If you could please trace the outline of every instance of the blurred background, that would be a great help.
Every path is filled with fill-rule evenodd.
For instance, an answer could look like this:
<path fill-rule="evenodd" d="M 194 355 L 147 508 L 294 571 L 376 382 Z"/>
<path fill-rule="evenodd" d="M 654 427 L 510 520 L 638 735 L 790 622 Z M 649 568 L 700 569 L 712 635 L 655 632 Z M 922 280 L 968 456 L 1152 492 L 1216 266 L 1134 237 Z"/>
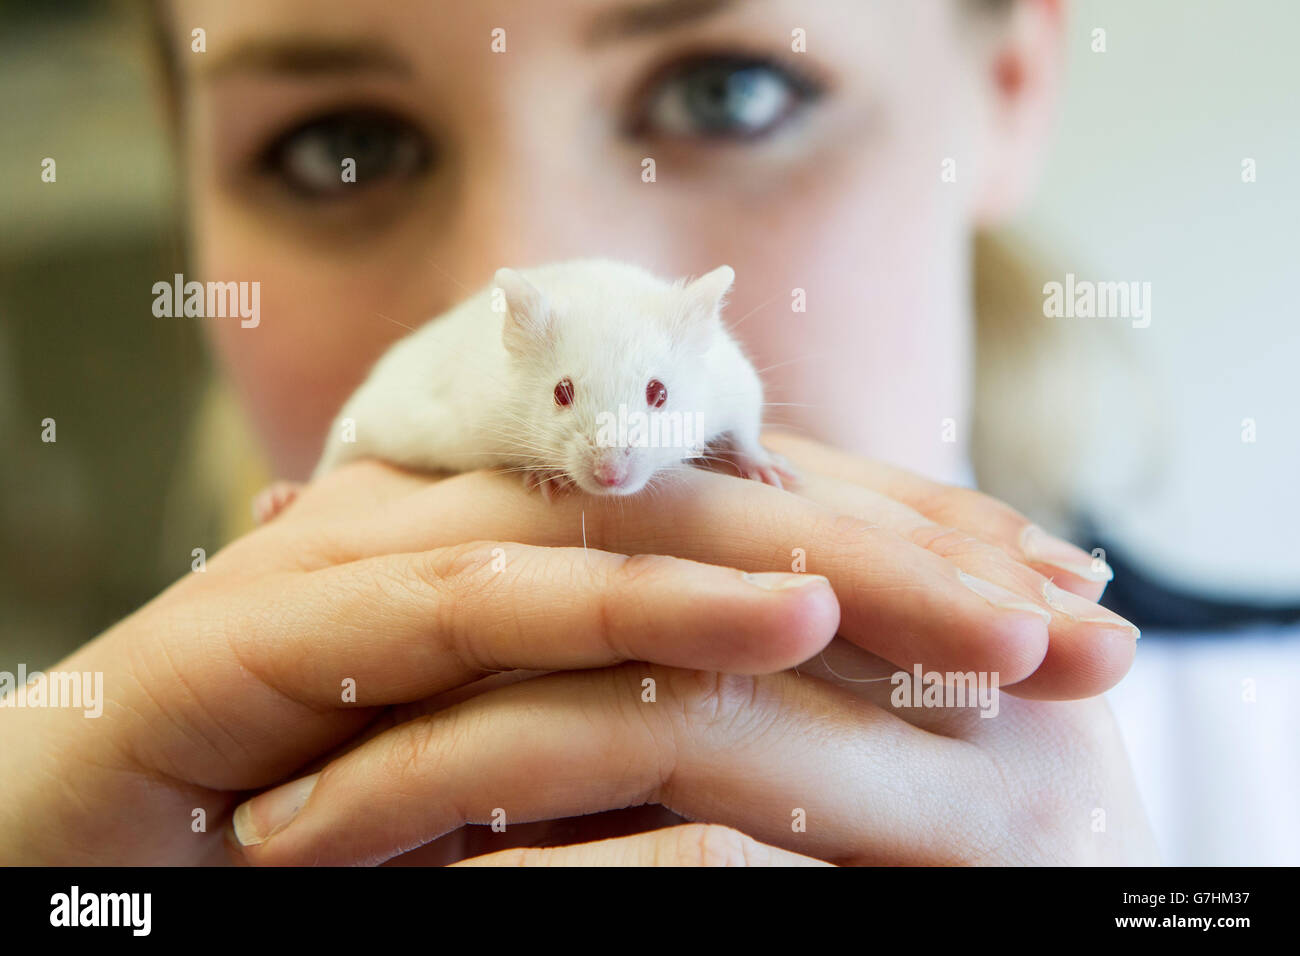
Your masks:
<path fill-rule="evenodd" d="M 153 320 L 145 294 L 158 277 L 180 271 L 172 167 L 138 4 L 69 1 L 61 4 L 5 4 L 0 9 L 0 354 L 0 667 L 12 671 L 20 659 L 33 668 L 52 663 L 156 593 L 188 568 L 190 546 L 174 559 L 167 542 L 212 540 L 215 516 L 168 498 L 184 465 L 188 427 L 199 405 L 209 367 L 195 325 Z M 56 184 L 41 182 L 41 164 L 45 157 L 56 158 Z M 42 420 L 54 418 L 57 442 L 41 442 Z"/>
<path fill-rule="evenodd" d="M 1117 571 L 1113 600 L 1145 630 L 1192 608 L 1179 636 L 1143 643 L 1134 675 L 1114 696 L 1137 764 L 1160 762 L 1170 755 L 1128 728 L 1191 721 L 1202 735 L 1226 735 L 1239 746 L 1275 746 L 1255 726 L 1288 727 L 1292 747 L 1272 761 L 1274 778 L 1239 781 L 1237 786 L 1273 790 L 1278 804 L 1256 821 L 1257 848 L 1241 851 L 1222 814 L 1259 815 L 1225 791 L 1217 818 L 1159 817 L 1155 826 L 1171 863 L 1208 828 L 1225 835 L 1194 862 L 1298 862 L 1300 841 L 1295 818 L 1297 641 L 1261 637 L 1263 625 L 1286 625 L 1300 605 L 1300 311 L 1296 288 L 1300 219 L 1300 64 L 1292 49 L 1300 28 L 1300 5 L 1287 0 L 1093 0 L 1070 5 L 1068 81 L 1056 144 L 1036 201 L 1013 231 L 1027 248 L 1048 251 L 1049 282 L 1072 272 L 1082 279 L 1151 283 L 1151 327 L 1123 333 L 1133 361 L 1098 378 L 1079 403 L 1099 410 L 1091 424 L 1092 460 L 1124 462 L 1154 453 L 1157 469 L 1122 496 L 1101 481 L 1081 484 L 1082 504 Z M 220 506 L 231 486 L 256 484 L 250 474 L 228 474 L 244 450 L 215 456 L 191 441 L 199 418 L 236 414 L 210 401 L 210 368 L 195 323 L 151 317 L 152 283 L 183 269 L 172 168 L 146 24 L 137 3 L 4 4 L 0 17 L 0 670 L 48 666 L 188 572 L 194 541 L 219 543 L 248 521 Z M 1137 377 L 1158 408 L 1156 444 L 1133 450 L 1114 416 L 1127 414 L 1115 375 Z M 1153 787 L 1231 787 L 1222 766 L 1142 784 L 1150 801 L 1178 802 Z M 1195 631 L 1225 623 L 1246 633 L 1230 655 L 1196 658 Z M 1182 688 L 1182 711 L 1150 707 L 1156 680 Z M 1260 681 L 1258 707 L 1241 707 L 1241 680 Z M 992 489 L 1032 512 L 1032 490 Z M 57 186 L 40 181 L 43 158 L 57 158 Z M 56 421 L 57 442 L 40 441 L 46 418 Z M 1255 163 L 1256 181 L 1242 182 L 1246 159 Z M 1105 52 L 1094 52 L 1097 29 L 1105 30 Z"/>
<path fill-rule="evenodd" d="M 1300 231 L 1300 67 L 1291 45 L 1300 28 L 1300 4 L 1281 0 L 1142 0 L 1096 0 L 1072 3 L 1069 74 L 1055 149 L 1022 231 L 1081 279 L 1149 281 L 1152 285 L 1152 324 L 1125 336 L 1138 358 L 1138 373 L 1151 381 L 1161 398 L 1165 467 L 1146 495 L 1087 502 L 1112 537 L 1150 568 L 1195 590 L 1291 600 L 1300 597 L 1300 554 L 1295 546 L 1300 528 L 1300 378 L 1293 372 L 1300 357 L 1300 298 L 1295 287 Z M 1105 29 L 1106 53 L 1091 52 L 1093 30 Z M 1256 442 L 1242 442 L 1243 419 L 1256 422 Z M 1254 159 L 1257 181 L 1242 182 L 1242 162 Z"/>

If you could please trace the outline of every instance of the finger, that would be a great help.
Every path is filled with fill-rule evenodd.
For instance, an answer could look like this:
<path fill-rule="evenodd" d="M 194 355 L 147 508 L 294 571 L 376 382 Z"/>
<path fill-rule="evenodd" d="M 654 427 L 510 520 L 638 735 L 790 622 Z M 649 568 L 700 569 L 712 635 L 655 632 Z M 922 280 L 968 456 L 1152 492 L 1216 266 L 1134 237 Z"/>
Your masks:
<path fill-rule="evenodd" d="M 340 512 L 357 514 L 371 508 L 397 501 L 446 477 L 442 474 L 413 471 L 373 459 L 358 459 L 334 469 L 309 483 L 298 485 L 292 516 L 295 524 L 306 518 L 335 515 Z M 287 524 L 289 517 L 287 510 L 284 517 Z"/>
<path fill-rule="evenodd" d="M 369 706 L 416 700 L 473 681 L 491 672 L 515 669 L 551 670 L 602 667 L 629 659 L 746 673 L 782 670 L 813 656 L 833 638 L 839 621 L 838 604 L 826 578 L 805 574 L 751 574 L 661 555 L 628 556 L 578 548 L 541 548 L 509 543 L 473 542 L 426 552 L 382 555 L 268 583 L 295 612 L 235 633 L 240 661 L 267 683 L 312 706 L 342 706 L 340 687 L 350 681 L 350 704 Z"/>
<path fill-rule="evenodd" d="M 1056 565 L 1031 561 L 1013 545 L 1046 537 L 1014 510 L 987 496 L 930 482 L 904 472 L 841 453 L 818 443 L 784 436 L 779 440 L 790 444 L 809 473 L 799 492 L 837 512 L 878 524 L 910 542 L 952 562 L 967 573 L 1021 596 L 1025 604 L 1050 617 L 1050 641 L 1030 677 L 1004 664 L 1000 669 L 1001 677 L 1018 695 L 1052 700 L 1097 695 L 1117 683 L 1132 665 L 1137 629 L 1118 615 L 1088 601 L 1075 600 L 1074 594 L 1099 594 L 1104 584 L 1085 581 Z M 870 484 L 886 485 L 889 489 L 959 523 L 956 528 L 945 526 L 903 503 L 871 489 Z M 897 662 L 962 667 L 960 658 L 941 656 L 931 661 L 906 661 L 890 655 L 888 644 L 863 644 Z M 1087 559 L 1086 553 L 1060 541 L 1059 548 Z M 846 475 L 850 480 L 837 481 L 820 477 L 827 473 Z M 1001 547 L 991 547 L 976 536 L 981 532 Z M 1025 647 L 1021 662 L 1032 657 L 1033 650 Z M 1022 603 L 1002 594 L 1000 603 Z M 1058 564 L 1070 564 L 1068 553 Z M 1059 575 L 1049 579 L 1041 571 Z"/>
<path fill-rule="evenodd" d="M 380 508 L 400 507 L 400 501 L 437 483 L 447 476 L 410 471 L 375 460 L 363 459 L 345 464 L 306 484 L 294 486 L 291 505 L 276 510 L 267 507 L 275 486 L 262 491 L 252 505 L 260 528 L 234 541 L 207 562 L 210 570 L 220 570 L 223 577 L 241 577 L 251 582 L 289 567 L 310 571 L 340 563 L 333 527 L 366 520 Z"/>
<path fill-rule="evenodd" d="M 592 672 L 553 674 L 486 693 L 443 711 L 397 726 L 333 761 L 319 774 L 276 788 L 240 806 L 234 817 L 234 835 L 249 862 L 272 865 L 377 863 L 468 824 L 523 823 L 659 802 L 685 818 L 724 823 L 780 847 L 832 862 L 955 862 L 960 852 L 997 833 L 1000 802 L 984 791 L 998 778 L 974 747 L 919 730 L 896 716 L 818 680 L 786 674 L 745 677 L 629 665 Z M 654 680 L 655 702 L 646 701 L 644 679 Z"/>
<path fill-rule="evenodd" d="M 704 824 L 688 824 L 644 833 L 576 845 L 550 848 L 513 848 L 465 860 L 451 865 L 524 867 L 549 866 L 709 866 L 783 866 L 810 867 L 831 865 L 821 861 L 759 842 L 731 828 Z"/>
<path fill-rule="evenodd" d="M 997 545 L 1015 559 L 1030 564 L 1061 587 L 1095 602 L 1114 575 L 1104 560 L 1047 533 L 1006 504 L 978 491 L 940 484 L 900 468 L 848 454 L 788 432 L 771 431 L 763 435 L 765 445 L 786 455 L 803 470 L 859 484 L 906 505 L 941 525 L 952 526 Z"/>
<path fill-rule="evenodd" d="M 581 544 L 629 554 L 659 553 L 751 571 L 802 569 L 827 576 L 840 599 L 842 636 L 902 666 L 918 663 L 948 671 L 997 671 L 1008 685 L 1035 672 L 1047 653 L 1049 613 L 1035 603 L 996 585 L 963 576 L 955 565 L 872 521 L 751 481 L 686 467 L 654 495 L 615 499 L 577 496 L 549 503 L 524 494 L 507 476 L 475 472 L 450 478 L 361 519 L 339 519 L 329 530 L 338 547 L 332 560 L 352 560 L 380 554 L 421 550 L 484 535 L 552 546 Z"/>
<path fill-rule="evenodd" d="M 1006 688 L 1021 696 L 1051 699 L 1066 699 L 1095 696 L 1115 685 L 1131 667 L 1139 630 L 1119 615 L 1063 589 L 1031 567 L 1014 558 L 996 546 L 956 528 L 940 525 L 904 504 L 859 485 L 809 473 L 801 484 L 801 494 L 834 510 L 876 522 L 914 544 L 944 558 L 968 574 L 1001 587 L 1050 615 L 1048 650 L 1040 665 L 1028 678 Z"/>

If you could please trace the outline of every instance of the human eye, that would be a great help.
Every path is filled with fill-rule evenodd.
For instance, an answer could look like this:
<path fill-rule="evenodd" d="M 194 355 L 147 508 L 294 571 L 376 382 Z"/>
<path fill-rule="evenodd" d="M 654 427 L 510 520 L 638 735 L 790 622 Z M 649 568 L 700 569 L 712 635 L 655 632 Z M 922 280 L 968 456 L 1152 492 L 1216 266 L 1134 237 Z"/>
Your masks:
<path fill-rule="evenodd" d="M 376 110 L 350 109 L 315 116 L 278 135 L 262 152 L 259 166 L 279 184 L 289 191 L 311 199 L 337 198 L 377 185 L 415 178 L 428 167 L 432 152 L 427 137 L 410 122 L 394 114 Z M 345 159 L 355 162 L 355 179 L 344 177 Z"/>
<path fill-rule="evenodd" d="M 775 131 L 823 93 L 821 85 L 809 77 L 768 57 L 727 54 L 695 55 L 663 69 L 642 95 L 629 132 L 642 137 L 726 140 L 761 138 Z"/>

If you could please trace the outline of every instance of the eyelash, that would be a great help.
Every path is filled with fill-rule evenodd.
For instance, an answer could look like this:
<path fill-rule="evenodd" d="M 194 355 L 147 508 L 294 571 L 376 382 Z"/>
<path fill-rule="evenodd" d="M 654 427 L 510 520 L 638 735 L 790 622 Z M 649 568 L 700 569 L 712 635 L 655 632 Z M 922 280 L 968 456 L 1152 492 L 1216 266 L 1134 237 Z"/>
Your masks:
<path fill-rule="evenodd" d="M 275 178 L 285 189 L 310 201 L 327 201 L 339 199 L 399 175 L 403 178 L 414 178 L 427 169 L 432 159 L 433 149 L 429 140 L 412 121 L 398 114 L 378 108 L 355 107 L 321 112 L 297 123 L 275 137 L 258 154 L 257 167 Z M 328 138 L 359 132 L 366 135 L 390 136 L 391 140 L 383 144 L 388 153 L 385 159 L 401 166 L 397 171 L 383 170 L 377 177 L 368 178 L 362 164 L 374 160 L 373 156 L 329 157 L 329 170 L 321 168 L 317 183 L 309 182 L 288 167 L 295 158 L 291 152 L 298 146 L 310 148 L 309 136 L 313 133 L 327 137 L 324 147 L 328 150 L 339 146 L 338 142 L 329 142 Z M 352 158 L 356 163 L 355 182 L 343 182 L 341 158 Z M 350 144 L 367 148 L 363 142 Z M 296 157 L 310 161 L 313 157 Z"/>
<path fill-rule="evenodd" d="M 629 121 L 624 128 L 625 136 L 647 139 L 662 138 L 713 141 L 755 141 L 772 135 L 826 92 L 826 84 L 804 68 L 782 62 L 775 57 L 763 53 L 750 54 L 721 51 L 702 51 L 677 58 L 653 71 L 634 97 Z M 734 129 L 709 131 L 677 132 L 653 129 L 653 112 L 673 93 L 672 84 L 684 82 L 709 70 L 733 79 L 743 73 L 762 73 L 781 82 L 788 101 L 777 116 L 757 130 Z"/>
<path fill-rule="evenodd" d="M 808 72 L 763 54 L 708 51 L 679 57 L 652 71 L 634 98 L 622 131 L 631 138 L 710 142 L 752 142 L 774 134 L 825 92 L 825 85 Z M 316 113 L 275 136 L 258 154 L 257 166 L 287 192 L 306 202 L 332 202 L 361 196 L 366 188 L 395 178 L 413 179 L 428 170 L 434 158 L 433 142 L 416 123 L 393 111 L 360 106 Z M 405 140 L 384 144 L 390 161 L 394 149 L 406 151 L 398 157 L 400 169 L 381 171 L 378 176 L 366 178 L 358 158 L 355 183 L 344 183 L 338 154 L 326 158 L 328 165 L 307 172 L 318 177 L 314 184 L 290 168 L 295 147 L 310 149 L 309 134 L 335 137 L 359 130 Z M 774 95 L 785 98 L 778 113 L 753 129 L 722 116 L 723 129 L 668 129 L 668 125 L 689 125 L 701 119 L 698 115 L 683 117 L 692 110 L 717 108 L 708 98 L 735 96 L 739 91 L 739 106 L 770 106 Z M 682 84 L 711 79 L 715 86 L 692 90 Z M 296 156 L 300 163 L 319 162 L 322 157 Z M 326 140 L 325 150 L 339 146 Z M 771 81 L 775 80 L 781 88 L 774 91 Z M 736 79 L 748 73 L 748 81 Z"/>

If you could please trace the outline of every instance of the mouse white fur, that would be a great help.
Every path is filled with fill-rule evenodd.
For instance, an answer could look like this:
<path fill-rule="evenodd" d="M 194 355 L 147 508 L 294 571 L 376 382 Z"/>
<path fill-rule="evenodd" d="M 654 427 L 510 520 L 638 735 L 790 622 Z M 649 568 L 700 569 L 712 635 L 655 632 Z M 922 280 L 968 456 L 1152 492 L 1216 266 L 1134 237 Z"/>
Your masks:
<path fill-rule="evenodd" d="M 592 495 L 631 495 L 682 462 L 704 456 L 728 460 L 743 476 L 779 486 L 793 477 L 782 462 L 759 444 L 763 392 L 758 374 L 722 323 L 720 311 L 734 280 L 734 270 L 724 265 L 692 281 L 667 282 L 636 266 L 608 260 L 584 259 L 527 269 L 499 269 L 491 285 L 393 345 L 335 419 L 315 476 L 355 458 L 374 457 L 412 469 L 456 472 L 493 467 L 516 469 L 547 494 L 574 486 Z"/>

